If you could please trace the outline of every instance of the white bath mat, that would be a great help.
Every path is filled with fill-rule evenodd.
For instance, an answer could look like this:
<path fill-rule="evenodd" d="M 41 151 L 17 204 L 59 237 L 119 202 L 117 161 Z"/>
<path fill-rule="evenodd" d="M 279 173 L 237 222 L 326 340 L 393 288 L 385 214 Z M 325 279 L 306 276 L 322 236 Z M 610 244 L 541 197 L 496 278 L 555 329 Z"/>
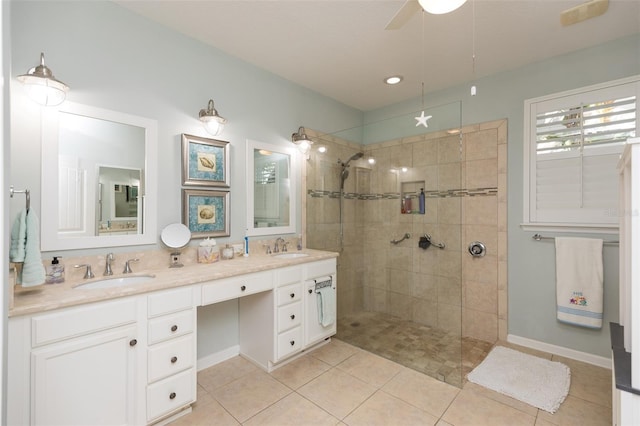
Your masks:
<path fill-rule="evenodd" d="M 568 394 L 570 386 L 570 369 L 564 364 L 543 359 L 501 346 L 496 346 L 482 362 L 467 377 L 469 381 L 516 399 L 551 413 L 555 413 Z"/>

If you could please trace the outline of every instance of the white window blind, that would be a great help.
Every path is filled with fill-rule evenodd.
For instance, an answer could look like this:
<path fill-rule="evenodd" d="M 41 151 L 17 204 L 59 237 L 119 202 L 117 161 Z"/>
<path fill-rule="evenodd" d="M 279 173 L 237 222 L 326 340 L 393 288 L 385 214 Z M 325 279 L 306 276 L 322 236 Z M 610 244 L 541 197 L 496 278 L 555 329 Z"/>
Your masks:
<path fill-rule="evenodd" d="M 527 146 L 525 164 L 525 224 L 561 226 L 614 227 L 618 222 L 618 178 L 616 166 L 626 140 L 637 135 L 637 105 L 640 84 L 637 78 L 631 81 L 616 82 L 536 99 L 525 101 L 525 142 Z"/>

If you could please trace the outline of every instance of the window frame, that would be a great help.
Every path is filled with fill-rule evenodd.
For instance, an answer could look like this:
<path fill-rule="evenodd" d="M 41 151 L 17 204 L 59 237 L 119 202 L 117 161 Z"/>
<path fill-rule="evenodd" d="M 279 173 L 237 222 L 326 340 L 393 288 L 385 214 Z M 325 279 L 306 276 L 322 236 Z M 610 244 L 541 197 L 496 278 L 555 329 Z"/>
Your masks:
<path fill-rule="evenodd" d="M 536 136 L 537 122 L 536 118 L 538 114 L 546 110 L 552 111 L 554 104 L 559 104 L 562 99 L 584 95 L 591 92 L 614 90 L 619 86 L 629 85 L 634 86 L 628 93 L 629 96 L 636 95 L 636 137 L 640 136 L 640 74 L 629 77 L 615 80 L 525 100 L 524 105 L 523 138 L 523 221 L 520 226 L 525 230 L 538 231 L 608 233 L 617 233 L 619 225 L 615 223 L 577 223 L 565 221 L 559 221 L 555 222 L 538 220 L 532 217 L 532 208 L 535 208 L 535 202 L 532 198 L 535 193 L 536 177 L 536 153 L 537 143 Z M 611 213 L 617 215 L 617 203 Z"/>

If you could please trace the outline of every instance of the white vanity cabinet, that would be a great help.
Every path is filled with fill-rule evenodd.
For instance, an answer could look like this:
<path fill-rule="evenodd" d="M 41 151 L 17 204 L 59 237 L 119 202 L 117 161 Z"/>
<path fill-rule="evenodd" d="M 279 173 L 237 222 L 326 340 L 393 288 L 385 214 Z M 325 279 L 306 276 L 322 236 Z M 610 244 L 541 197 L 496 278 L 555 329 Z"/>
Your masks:
<path fill-rule="evenodd" d="M 9 322 L 9 359 L 8 424 L 62 424 L 66 425 L 107 424 L 144 424 L 144 390 L 140 368 L 144 360 L 144 343 L 138 325 L 138 303 L 134 297 L 117 300 L 58 310 L 43 314 L 11 318 Z"/>
<path fill-rule="evenodd" d="M 147 355 L 147 421 L 151 422 L 187 407 L 196 400 L 196 312 L 194 297 L 194 291 L 190 286 L 150 294 L 147 299 L 147 338 L 148 342 Z"/>
<path fill-rule="evenodd" d="M 317 321 L 315 308 L 310 318 L 308 305 L 311 298 L 305 296 L 305 281 L 313 277 L 332 275 L 335 281 L 336 267 L 336 259 L 332 259 L 276 269 L 275 274 L 274 290 L 239 298 L 239 343 L 241 355 L 271 372 L 278 364 L 321 342 L 335 333 L 335 324 L 318 332 L 316 326 L 308 321 Z M 313 336 L 307 336 L 307 330 L 314 330 Z"/>

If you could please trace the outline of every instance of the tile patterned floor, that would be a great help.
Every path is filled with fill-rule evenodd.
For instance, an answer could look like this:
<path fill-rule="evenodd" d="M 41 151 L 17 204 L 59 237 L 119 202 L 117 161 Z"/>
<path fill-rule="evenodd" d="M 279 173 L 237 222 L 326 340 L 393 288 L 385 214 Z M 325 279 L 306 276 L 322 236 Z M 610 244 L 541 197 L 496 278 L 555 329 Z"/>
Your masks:
<path fill-rule="evenodd" d="M 461 388 L 465 376 L 486 357 L 492 346 L 490 343 L 467 337 L 461 339 L 459 335 L 382 313 L 362 311 L 339 318 L 336 338 L 365 350 Z"/>
<path fill-rule="evenodd" d="M 461 389 L 333 338 L 330 343 L 310 352 L 269 374 L 240 357 L 235 357 L 198 373 L 198 402 L 194 405 L 193 412 L 174 421 L 173 426 L 200 425 L 349 425 L 386 426 L 435 425 L 440 426 L 525 425 L 540 426 L 563 425 L 599 426 L 611 424 L 611 385 L 610 370 L 505 343 L 505 345 L 542 357 L 566 363 L 571 369 L 572 382 L 568 397 L 557 412 L 552 415 L 510 398 L 468 382 Z"/>

